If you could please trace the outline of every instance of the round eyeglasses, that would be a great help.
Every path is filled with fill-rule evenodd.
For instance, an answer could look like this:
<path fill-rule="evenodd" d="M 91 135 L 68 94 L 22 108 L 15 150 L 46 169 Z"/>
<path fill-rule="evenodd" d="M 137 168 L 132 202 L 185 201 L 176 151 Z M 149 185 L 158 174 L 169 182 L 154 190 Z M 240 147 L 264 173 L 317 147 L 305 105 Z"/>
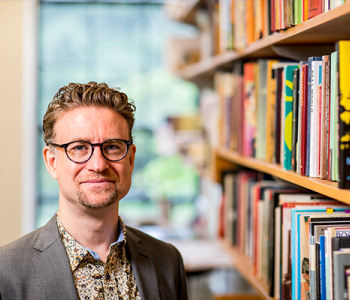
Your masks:
<path fill-rule="evenodd" d="M 113 139 L 105 141 L 104 143 L 92 143 L 85 141 L 75 141 L 68 143 L 59 145 L 54 143 L 47 143 L 53 146 L 65 149 L 66 154 L 68 158 L 72 161 L 76 163 L 83 163 L 88 161 L 92 157 L 95 147 L 100 147 L 103 157 L 110 161 L 118 161 L 124 158 L 128 152 L 129 146 L 133 144 L 133 141 L 129 141 L 120 139 Z"/>

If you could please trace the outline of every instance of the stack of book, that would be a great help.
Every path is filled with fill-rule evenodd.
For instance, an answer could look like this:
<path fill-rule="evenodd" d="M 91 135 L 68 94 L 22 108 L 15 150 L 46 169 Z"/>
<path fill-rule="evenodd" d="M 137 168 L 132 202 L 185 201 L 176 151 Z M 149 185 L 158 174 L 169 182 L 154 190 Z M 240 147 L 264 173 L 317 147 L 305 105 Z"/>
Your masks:
<path fill-rule="evenodd" d="M 260 59 L 256 61 L 235 64 L 233 72 L 215 74 L 215 87 L 219 97 L 220 114 L 219 123 L 220 146 L 235 151 L 244 156 L 249 156 L 272 163 L 281 164 L 285 170 L 290 170 L 306 176 L 339 182 L 339 188 L 350 188 L 350 41 L 338 41 L 336 45 L 336 52 L 320 57 L 311 57 L 306 61 L 297 62 Z"/>
<path fill-rule="evenodd" d="M 234 246 L 243 255 L 249 259 L 252 274 L 259 279 L 267 286 L 270 296 L 276 299 L 321 299 L 348 300 L 347 280 L 350 276 L 350 207 L 319 194 L 266 178 L 256 172 L 243 170 L 228 172 L 224 175 L 224 194 L 223 199 L 224 213 L 224 237 L 229 244 Z"/>

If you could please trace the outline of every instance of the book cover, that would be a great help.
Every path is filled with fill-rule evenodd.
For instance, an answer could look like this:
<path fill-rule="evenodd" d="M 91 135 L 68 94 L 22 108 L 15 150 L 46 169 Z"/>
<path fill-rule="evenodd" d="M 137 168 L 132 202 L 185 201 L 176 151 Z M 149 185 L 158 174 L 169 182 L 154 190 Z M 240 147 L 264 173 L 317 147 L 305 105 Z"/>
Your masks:
<path fill-rule="evenodd" d="M 326 300 L 326 279 L 325 258 L 325 236 L 320 236 L 320 241 L 319 245 L 320 253 L 320 293 L 320 299 L 322 300 Z"/>
<path fill-rule="evenodd" d="M 316 169 L 316 177 L 320 177 L 320 173 L 321 155 L 321 143 L 322 125 L 321 120 L 322 122 L 322 115 L 321 117 L 322 111 L 322 66 L 320 66 L 319 69 L 319 80 L 317 90 L 317 141 L 317 148 Z"/>
<path fill-rule="evenodd" d="M 322 64 L 322 57 L 310 57 L 308 60 L 309 71 L 308 74 L 308 124 L 307 147 L 307 163 L 306 175 L 312 177 L 317 177 L 317 154 L 318 124 L 317 94 L 317 90 L 319 85 L 319 77 L 320 67 Z"/>
<path fill-rule="evenodd" d="M 293 117 L 293 71 L 298 68 L 298 65 L 286 65 L 284 68 L 284 152 L 283 165 L 284 169 L 288 170 L 292 170 L 292 139 Z"/>
<path fill-rule="evenodd" d="M 337 53 L 336 51 L 331 54 L 331 88 L 330 86 L 331 93 L 330 102 L 331 100 L 330 115 L 330 157 L 331 163 L 330 161 L 331 166 L 330 170 L 330 177 L 332 181 L 338 181 L 338 101 L 338 97 L 337 93 L 338 93 L 337 62 Z"/>
<path fill-rule="evenodd" d="M 274 150 L 275 150 L 274 155 L 274 162 L 276 163 L 280 163 L 281 161 L 281 155 L 280 157 L 281 149 L 281 131 L 282 123 L 281 119 L 282 103 L 282 95 L 283 86 L 282 82 L 283 74 L 283 68 L 279 68 L 275 70 L 276 78 L 276 95 L 275 116 L 275 122 L 276 134 Z"/>
<path fill-rule="evenodd" d="M 257 123 L 256 146 L 256 158 L 262 160 L 266 160 L 266 131 L 267 125 L 266 127 L 267 103 L 267 71 L 268 73 L 267 67 L 268 61 L 260 58 L 257 62 L 258 66 L 258 72 L 259 81 L 258 90 L 257 119 Z"/>
<path fill-rule="evenodd" d="M 299 71 L 300 71 L 299 67 L 293 70 L 293 112 L 292 133 L 292 169 L 293 171 L 297 171 L 297 152 L 298 130 L 298 124 L 299 102 Z"/>
<path fill-rule="evenodd" d="M 243 155 L 253 157 L 255 156 L 256 127 L 256 95 L 255 88 L 254 71 L 255 63 L 244 63 L 244 97 L 243 101 L 244 115 L 244 126 L 243 128 L 244 132 Z"/>
<path fill-rule="evenodd" d="M 255 25 L 254 6 L 254 2 L 257 2 L 255 1 L 243 1 L 246 2 L 246 26 L 246 35 L 247 45 L 248 45 L 254 41 L 254 29 Z"/>
<path fill-rule="evenodd" d="M 309 0 L 303 0 L 303 22 L 307 21 L 308 19 L 308 1 L 311 1 Z"/>
<path fill-rule="evenodd" d="M 234 38 L 234 43 L 235 49 L 242 49 L 246 47 L 247 46 L 246 31 L 246 1 L 233 1 L 234 10 L 235 14 Z"/>
<path fill-rule="evenodd" d="M 341 189 L 350 189 L 350 87 L 349 83 L 350 73 L 350 41 L 340 41 L 335 45 L 338 53 L 339 59 L 338 65 L 339 63 L 339 90 L 338 94 L 340 98 L 339 101 L 339 171 L 339 180 L 338 187 Z"/>
<path fill-rule="evenodd" d="M 270 19 L 269 17 L 270 23 L 270 27 L 271 33 L 276 32 L 276 21 L 275 17 L 276 19 L 275 13 L 276 15 L 275 7 L 275 3 L 276 1 L 274 0 L 268 1 L 270 4 Z"/>
<path fill-rule="evenodd" d="M 294 21 L 295 25 L 297 25 L 301 23 L 303 21 L 301 20 L 302 14 L 302 7 L 303 1 L 293 1 L 294 3 Z"/>
<path fill-rule="evenodd" d="M 350 228 L 347 226 L 344 227 L 342 224 L 343 227 L 329 227 L 326 231 L 325 229 L 326 245 L 326 287 L 327 299 L 329 299 L 333 300 L 333 289 L 334 285 L 333 280 L 333 270 L 332 239 L 334 237 L 336 237 L 338 231 L 339 233 L 344 233 L 346 230 L 349 234 L 350 232 Z"/>
<path fill-rule="evenodd" d="M 305 176 L 306 174 L 307 167 L 306 163 L 307 159 L 307 127 L 308 115 L 307 96 L 307 92 L 308 84 L 307 86 L 308 74 L 308 65 L 304 64 L 302 67 L 301 90 L 300 88 L 301 95 L 300 93 L 301 111 L 301 124 L 300 128 L 301 134 L 301 139 L 300 145 L 301 143 L 301 148 L 300 152 L 301 154 L 300 161 L 300 165 L 301 175 Z"/>
<path fill-rule="evenodd" d="M 301 173 L 301 137 L 302 128 L 301 130 L 303 116 L 302 115 L 302 104 L 305 103 L 301 101 L 301 96 L 303 95 L 302 90 L 302 81 L 303 79 L 302 66 L 308 63 L 305 61 L 300 61 L 299 66 L 299 76 L 298 83 L 299 81 L 298 88 L 298 100 L 299 98 L 298 105 L 298 121 L 297 129 L 298 127 L 297 136 L 297 149 L 296 153 L 297 157 L 296 161 L 297 163 L 297 171 L 300 175 Z"/>
<path fill-rule="evenodd" d="M 347 300 L 348 298 L 348 293 L 345 274 L 345 270 L 349 268 L 350 268 L 350 252 L 340 251 L 334 251 L 333 253 L 334 265 L 334 299 L 341 300 Z"/>
<path fill-rule="evenodd" d="M 274 150 L 275 138 L 275 131 L 276 131 L 274 122 L 275 118 L 276 92 L 276 80 L 274 74 L 273 68 L 273 64 L 279 62 L 276 60 L 267 60 L 267 89 L 266 112 L 266 143 L 265 141 L 266 147 L 266 161 L 272 163 L 273 161 Z"/>
<path fill-rule="evenodd" d="M 329 55 L 323 55 L 322 58 L 322 92 L 321 111 L 321 115 L 320 146 L 320 179 L 327 180 L 328 166 L 328 133 L 329 127 L 328 129 L 329 120 L 328 122 L 329 116 L 329 59 Z"/>
<path fill-rule="evenodd" d="M 308 19 L 310 19 L 322 13 L 322 1 L 324 0 L 308 0 Z"/>

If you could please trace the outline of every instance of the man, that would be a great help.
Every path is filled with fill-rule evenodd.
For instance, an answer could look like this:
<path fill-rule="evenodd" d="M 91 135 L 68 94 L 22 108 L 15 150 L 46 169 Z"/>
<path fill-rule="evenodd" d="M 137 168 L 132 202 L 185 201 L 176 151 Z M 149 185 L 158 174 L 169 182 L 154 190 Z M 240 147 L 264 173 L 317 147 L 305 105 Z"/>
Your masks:
<path fill-rule="evenodd" d="M 182 259 L 175 247 L 155 239 L 137 230 L 124 225 L 118 214 L 119 201 L 129 192 L 134 164 L 136 148 L 132 140 L 135 107 L 125 94 L 109 87 L 105 83 L 99 84 L 91 82 L 87 84 L 70 84 L 60 89 L 49 106 L 43 120 L 44 139 L 46 144 L 43 150 L 43 156 L 48 171 L 59 184 L 59 208 L 57 214 L 43 227 L 0 249 L 0 299 L 27 299 L 31 300 L 46 299 L 133 299 L 137 300 L 174 299 L 187 299 L 187 290 Z"/>

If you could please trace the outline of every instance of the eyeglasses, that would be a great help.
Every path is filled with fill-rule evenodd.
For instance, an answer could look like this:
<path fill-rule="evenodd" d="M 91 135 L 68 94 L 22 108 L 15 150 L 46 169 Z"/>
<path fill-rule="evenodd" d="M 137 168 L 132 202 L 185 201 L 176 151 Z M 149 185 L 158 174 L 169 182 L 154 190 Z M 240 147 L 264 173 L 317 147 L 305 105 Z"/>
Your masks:
<path fill-rule="evenodd" d="M 95 144 L 85 141 L 75 141 L 68 143 L 59 145 L 54 143 L 48 143 L 53 146 L 65 149 L 66 154 L 68 158 L 72 161 L 76 163 L 83 163 L 88 161 L 92 157 L 94 150 L 96 146 L 100 147 L 103 157 L 110 161 L 118 161 L 123 159 L 126 155 L 128 151 L 129 147 L 134 142 L 120 139 L 112 139 L 106 141 L 103 143 L 95 143 Z"/>

